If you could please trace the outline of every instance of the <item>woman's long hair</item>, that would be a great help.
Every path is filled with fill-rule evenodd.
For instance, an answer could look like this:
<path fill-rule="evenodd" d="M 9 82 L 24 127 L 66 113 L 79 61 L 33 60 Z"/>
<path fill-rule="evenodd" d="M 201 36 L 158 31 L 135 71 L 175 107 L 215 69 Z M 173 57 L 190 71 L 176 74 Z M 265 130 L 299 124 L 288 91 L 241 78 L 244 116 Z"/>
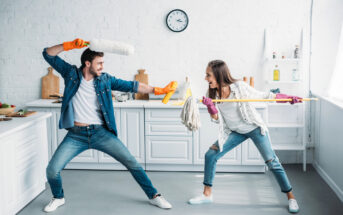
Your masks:
<path fill-rule="evenodd" d="M 208 67 L 211 68 L 215 78 L 218 85 L 218 88 L 216 89 L 211 89 L 209 86 L 209 96 L 211 99 L 215 99 L 217 94 L 220 99 L 222 98 L 222 87 L 227 86 L 239 80 L 235 79 L 232 77 L 229 69 L 225 62 L 221 60 L 213 60 L 208 63 Z"/>

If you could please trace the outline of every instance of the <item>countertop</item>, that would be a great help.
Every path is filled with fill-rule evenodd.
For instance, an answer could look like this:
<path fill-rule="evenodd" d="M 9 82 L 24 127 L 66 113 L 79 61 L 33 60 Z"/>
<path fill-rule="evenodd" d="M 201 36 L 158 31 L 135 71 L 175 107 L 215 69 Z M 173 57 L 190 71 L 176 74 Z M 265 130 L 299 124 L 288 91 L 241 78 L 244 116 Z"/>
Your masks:
<path fill-rule="evenodd" d="M 113 102 L 113 106 L 115 107 L 122 108 L 180 108 L 180 109 L 184 106 L 180 105 L 173 104 L 181 101 L 174 100 L 170 100 L 167 104 L 163 104 L 161 100 L 129 100 L 125 102 Z M 61 107 L 61 103 L 52 103 L 56 100 L 48 99 L 38 99 L 40 100 L 35 100 L 26 104 L 27 108 L 34 107 L 38 107 L 55 108 L 59 108 Z M 266 103 L 262 103 L 254 102 L 254 106 L 257 108 L 266 108 L 267 104 Z M 200 109 L 204 109 L 207 107 L 204 105 L 200 104 L 198 105 Z"/>
<path fill-rule="evenodd" d="M 27 117 L 12 117 L 12 120 L 8 121 L 0 121 L 0 138 L 15 132 L 31 125 L 44 119 L 48 118 L 52 116 L 52 113 L 46 112 L 37 112 L 37 113 Z"/>

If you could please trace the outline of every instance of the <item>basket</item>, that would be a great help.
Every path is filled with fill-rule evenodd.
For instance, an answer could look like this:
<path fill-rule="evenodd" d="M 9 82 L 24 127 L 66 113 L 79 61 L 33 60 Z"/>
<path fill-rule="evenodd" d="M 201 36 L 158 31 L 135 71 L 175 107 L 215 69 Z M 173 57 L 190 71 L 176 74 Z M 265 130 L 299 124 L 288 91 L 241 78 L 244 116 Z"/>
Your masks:
<path fill-rule="evenodd" d="M 14 112 L 15 108 L 16 107 L 11 107 L 9 108 L 0 108 L 0 115 L 4 115 Z"/>

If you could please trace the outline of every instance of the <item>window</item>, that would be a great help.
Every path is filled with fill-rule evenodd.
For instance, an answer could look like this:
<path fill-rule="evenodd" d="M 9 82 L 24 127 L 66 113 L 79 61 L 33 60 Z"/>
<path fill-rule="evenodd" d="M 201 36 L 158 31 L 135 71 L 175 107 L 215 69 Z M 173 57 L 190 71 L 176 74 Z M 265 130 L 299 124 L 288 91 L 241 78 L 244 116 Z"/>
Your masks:
<path fill-rule="evenodd" d="M 329 88 L 328 93 L 330 97 L 343 101 L 343 24 L 342 24 L 340 36 L 338 49 L 337 54 L 334 71 L 331 79 Z"/>

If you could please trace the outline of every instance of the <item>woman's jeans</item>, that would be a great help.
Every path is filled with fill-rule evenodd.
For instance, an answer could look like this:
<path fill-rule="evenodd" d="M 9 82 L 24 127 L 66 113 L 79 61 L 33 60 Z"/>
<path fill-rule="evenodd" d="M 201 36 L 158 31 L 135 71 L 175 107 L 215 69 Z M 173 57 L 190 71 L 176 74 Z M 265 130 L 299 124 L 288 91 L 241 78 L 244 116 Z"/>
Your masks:
<path fill-rule="evenodd" d="M 247 139 L 251 138 L 254 143 L 265 161 L 268 167 L 273 173 L 283 193 L 291 192 L 292 188 L 288 179 L 286 173 L 274 151 L 273 151 L 268 133 L 262 136 L 260 128 L 257 128 L 252 131 L 246 134 L 242 134 L 235 132 L 230 133 L 228 138 L 224 144 L 222 151 L 217 150 L 210 148 L 205 155 L 205 173 L 204 180 L 203 184 L 207 186 L 212 186 L 213 181 L 216 169 L 216 164 L 218 159 Z M 218 149 L 218 141 L 214 144 Z"/>
<path fill-rule="evenodd" d="M 149 199 L 153 198 L 157 191 L 153 186 L 150 180 L 141 166 L 131 154 L 123 143 L 112 133 L 100 125 L 92 125 L 85 127 L 80 127 L 76 126 L 70 129 L 68 133 L 62 142 L 58 147 L 48 165 L 46 170 L 47 178 L 51 188 L 52 192 L 54 198 L 63 198 L 64 194 L 62 186 L 62 182 L 60 174 L 61 171 L 66 165 L 70 161 L 80 153 L 88 149 L 95 149 L 103 152 L 111 156 L 125 166 L 130 172 L 134 178 L 147 195 Z"/>

